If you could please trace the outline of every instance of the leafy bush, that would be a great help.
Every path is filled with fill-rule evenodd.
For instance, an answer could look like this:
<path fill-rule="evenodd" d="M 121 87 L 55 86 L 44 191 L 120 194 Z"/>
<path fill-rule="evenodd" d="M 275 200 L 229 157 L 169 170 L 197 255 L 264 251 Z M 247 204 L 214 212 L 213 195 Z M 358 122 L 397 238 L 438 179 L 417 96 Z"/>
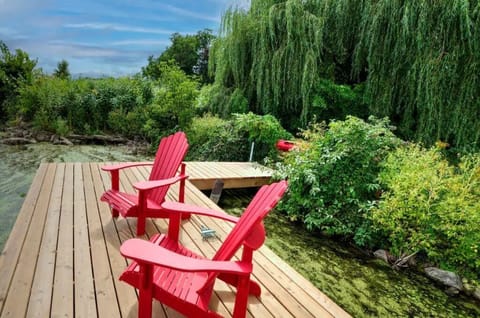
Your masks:
<path fill-rule="evenodd" d="M 22 87 L 19 91 L 19 95 L 17 99 L 16 108 L 16 115 L 21 117 L 26 121 L 33 121 L 34 125 L 36 129 L 45 130 L 55 132 L 56 129 L 55 124 L 56 120 L 66 112 L 66 106 L 65 99 L 69 90 L 69 82 L 61 79 L 41 76 L 35 79 L 32 85 Z"/>
<path fill-rule="evenodd" d="M 279 170 L 278 177 L 289 178 L 289 191 L 280 207 L 293 220 L 298 220 L 304 222 L 308 229 L 317 229 L 331 235 L 340 235 L 353 238 L 358 245 L 366 245 L 370 243 L 374 233 L 371 228 L 366 213 L 372 206 L 379 188 L 377 178 L 380 168 L 380 163 L 390 150 L 397 146 L 400 142 L 390 130 L 386 119 L 379 119 L 371 118 L 369 123 L 349 115 L 345 121 L 333 121 L 327 126 L 315 125 L 303 133 L 308 142 L 302 150 L 293 151 L 287 154 L 284 162 L 278 165 Z"/>
<path fill-rule="evenodd" d="M 233 121 L 220 118 L 207 114 L 202 117 L 195 117 L 191 125 L 186 132 L 189 140 L 190 148 L 187 157 L 190 160 L 213 161 L 242 161 L 248 159 L 249 149 L 249 144 L 246 134 L 241 132 L 235 125 Z"/>
<path fill-rule="evenodd" d="M 292 135 L 283 128 L 278 120 L 271 115 L 257 115 L 250 112 L 246 114 L 234 114 L 234 123 L 239 130 L 245 132 L 248 137 L 248 142 L 255 142 L 254 160 L 260 160 L 267 156 L 275 157 L 277 153 L 275 146 L 276 142 L 280 139 L 291 139 Z"/>
<path fill-rule="evenodd" d="M 276 154 L 275 143 L 279 138 L 289 138 L 292 136 L 283 129 L 278 121 L 271 115 L 260 116 L 252 113 L 246 114 L 235 114 L 231 120 L 222 119 L 211 114 L 207 114 L 202 117 L 195 117 L 191 125 L 187 130 L 190 145 L 189 158 L 197 160 L 224 160 L 245 161 L 249 159 L 250 146 L 252 141 L 255 141 L 254 159 L 258 160 L 262 159 L 266 156 Z"/>
<path fill-rule="evenodd" d="M 27 53 L 19 49 L 14 52 L 11 52 L 5 43 L 0 40 L 0 123 L 3 123 L 6 118 L 7 110 L 17 96 L 19 89 L 26 85 L 30 85 L 34 77 L 34 69 L 37 63 L 36 59 L 32 61 Z"/>
<path fill-rule="evenodd" d="M 159 66 L 161 70 L 159 81 L 155 82 L 153 93 L 153 102 L 147 107 L 146 112 L 147 119 L 143 129 L 146 135 L 153 141 L 157 139 L 163 132 L 178 128 L 185 129 L 189 126 L 195 114 L 195 100 L 199 93 L 198 86 L 198 82 L 188 76 L 176 65 L 164 62 L 160 62 Z"/>
<path fill-rule="evenodd" d="M 460 158 L 458 167 L 450 166 L 437 149 L 426 150 L 414 145 L 399 148 L 388 157 L 383 164 L 379 179 L 383 187 L 387 189 L 377 207 L 373 209 L 371 215 L 374 225 L 383 231 L 391 244 L 391 250 L 395 255 L 410 254 L 416 252 L 425 252 L 429 259 L 444 268 L 480 278 L 480 154 Z"/>

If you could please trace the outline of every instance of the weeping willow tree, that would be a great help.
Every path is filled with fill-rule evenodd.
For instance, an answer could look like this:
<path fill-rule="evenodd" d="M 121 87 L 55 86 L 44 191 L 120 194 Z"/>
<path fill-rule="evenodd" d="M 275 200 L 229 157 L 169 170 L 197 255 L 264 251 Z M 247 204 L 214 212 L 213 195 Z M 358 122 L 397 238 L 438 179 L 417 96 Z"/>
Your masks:
<path fill-rule="evenodd" d="M 277 116 L 290 128 L 304 125 L 311 120 L 312 100 L 316 85 L 323 77 L 345 85 L 365 82 L 370 113 L 379 116 L 389 116 L 403 136 L 430 144 L 438 140 L 446 141 L 456 146 L 479 148 L 480 137 L 480 6 L 478 0 L 252 0 L 249 10 L 233 8 L 224 15 L 220 39 L 214 45 L 211 64 L 216 74 L 215 84 L 222 88 L 226 95 L 241 92 L 248 101 L 250 110 L 259 113 L 269 113 Z"/>
<path fill-rule="evenodd" d="M 360 29 L 360 40 L 355 51 L 355 65 L 357 69 L 368 68 L 367 92 L 371 102 L 370 109 L 374 114 L 390 116 L 399 126 L 400 131 L 404 136 L 431 144 L 437 140 L 443 140 L 459 146 L 478 148 L 480 139 L 480 26 L 479 13 L 480 7 L 478 1 L 458 0 L 423 0 L 419 1 L 395 0 L 372 1 L 364 7 Z"/>

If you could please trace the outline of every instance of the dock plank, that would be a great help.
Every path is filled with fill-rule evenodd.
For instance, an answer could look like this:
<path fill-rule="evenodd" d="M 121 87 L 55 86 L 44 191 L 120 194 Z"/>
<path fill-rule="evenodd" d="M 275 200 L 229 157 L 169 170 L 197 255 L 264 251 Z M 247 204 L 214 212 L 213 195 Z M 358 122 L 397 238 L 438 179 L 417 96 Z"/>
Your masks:
<path fill-rule="evenodd" d="M 51 317 L 74 317 L 74 270 L 73 247 L 74 249 L 73 233 L 74 229 L 73 224 L 73 190 L 73 164 L 66 164 L 65 169 L 65 174 L 63 186 L 62 200 L 60 217 L 56 259 L 51 310 Z"/>
<path fill-rule="evenodd" d="M 81 163 L 75 163 L 74 166 L 74 281 L 75 317 L 97 317 L 95 290 L 92 268 L 93 264 L 90 253 L 90 244 L 88 227 L 84 181 Z"/>
<path fill-rule="evenodd" d="M 52 192 L 47 219 L 41 245 L 30 298 L 28 305 L 27 314 L 28 317 L 48 317 L 50 314 L 50 306 L 52 295 L 52 290 L 44 287 L 53 285 L 55 259 L 56 255 L 56 248 L 58 236 L 58 226 L 60 215 L 65 165 L 61 164 L 57 166 Z"/>
<path fill-rule="evenodd" d="M 31 288 L 33 281 L 35 267 L 42 237 L 47 213 L 49 200 L 53 185 L 55 170 L 56 166 L 49 165 L 35 206 L 35 210 L 25 239 L 25 243 L 21 251 L 10 288 L 5 303 L 2 313 L 2 317 L 20 317 L 25 316 L 27 309 Z"/>
<path fill-rule="evenodd" d="M 27 235 L 29 226 L 31 222 L 32 216 L 35 210 L 36 203 L 41 190 L 47 169 L 47 164 L 41 164 L 32 182 L 32 185 L 25 199 L 14 226 L 6 243 L 0 258 L 0 310 L 3 310 L 8 291 L 11 284 L 18 260 Z"/>

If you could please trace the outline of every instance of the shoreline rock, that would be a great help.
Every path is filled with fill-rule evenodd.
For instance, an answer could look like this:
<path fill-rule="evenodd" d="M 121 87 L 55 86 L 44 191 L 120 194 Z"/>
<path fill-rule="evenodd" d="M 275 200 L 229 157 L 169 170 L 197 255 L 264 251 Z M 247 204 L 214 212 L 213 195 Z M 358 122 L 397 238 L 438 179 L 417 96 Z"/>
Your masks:
<path fill-rule="evenodd" d="M 476 287 L 475 284 L 470 284 L 467 279 L 463 279 L 456 273 L 440 269 L 433 266 L 427 266 L 423 268 L 423 270 L 426 276 L 440 285 L 444 286 L 445 290 L 444 291 L 450 296 L 455 296 L 461 293 L 478 301 L 480 301 L 480 287 Z M 373 254 L 374 257 L 383 261 L 387 264 L 396 269 L 394 265 L 397 259 L 387 251 L 381 249 L 375 251 Z"/>

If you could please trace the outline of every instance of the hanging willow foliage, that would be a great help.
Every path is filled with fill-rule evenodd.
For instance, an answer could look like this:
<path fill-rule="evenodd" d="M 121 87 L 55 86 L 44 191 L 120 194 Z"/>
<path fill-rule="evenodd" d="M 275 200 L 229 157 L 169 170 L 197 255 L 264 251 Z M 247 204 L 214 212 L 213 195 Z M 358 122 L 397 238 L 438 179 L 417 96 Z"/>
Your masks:
<path fill-rule="evenodd" d="M 249 11 L 233 8 L 223 16 L 221 37 L 215 45 L 211 63 L 216 73 L 216 85 L 223 86 L 228 94 L 239 88 L 249 102 L 250 109 L 258 113 L 270 113 L 275 115 L 291 128 L 306 124 L 311 118 L 311 105 L 315 86 L 323 77 L 344 84 L 352 84 L 366 81 L 366 100 L 370 100 L 370 113 L 379 116 L 389 116 L 403 136 L 430 144 L 438 140 L 446 141 L 456 146 L 479 148 L 480 137 L 480 5 L 478 0 L 289 0 L 285 1 L 263 0 L 252 0 Z"/>

